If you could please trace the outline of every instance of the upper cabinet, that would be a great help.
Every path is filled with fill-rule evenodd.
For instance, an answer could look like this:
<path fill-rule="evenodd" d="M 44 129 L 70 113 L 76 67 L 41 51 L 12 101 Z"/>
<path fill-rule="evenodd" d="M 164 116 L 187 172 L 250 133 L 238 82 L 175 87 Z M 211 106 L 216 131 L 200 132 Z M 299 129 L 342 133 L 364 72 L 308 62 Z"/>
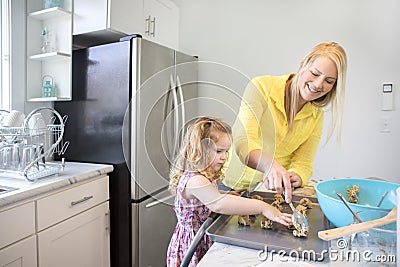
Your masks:
<path fill-rule="evenodd" d="M 92 42 L 98 42 L 100 43 L 108 40 L 113 41 L 126 34 L 139 33 L 143 25 L 143 21 L 141 20 L 143 5 L 143 0 L 76 0 L 74 4 L 74 18 L 73 35 L 77 35 L 82 46 L 92 45 Z"/>
<path fill-rule="evenodd" d="M 73 29 L 74 41 L 74 45 L 78 47 L 85 47 L 102 43 L 118 41 L 120 37 L 132 34 L 141 34 L 143 38 L 148 39 L 166 46 L 173 48 L 178 49 L 179 39 L 179 9 L 173 1 L 168 0 L 80 0 L 74 2 L 74 24 Z"/>
<path fill-rule="evenodd" d="M 72 29 L 72 1 L 64 0 L 63 5 L 45 8 L 43 0 L 31 0 L 26 2 L 28 11 L 27 20 L 27 101 L 44 101 L 67 100 L 71 100 L 71 71 Z"/>
<path fill-rule="evenodd" d="M 143 37 L 166 46 L 177 49 L 179 48 L 179 10 L 175 3 L 171 1 L 167 0 L 145 0 L 143 10 L 144 20 L 144 28 Z"/>

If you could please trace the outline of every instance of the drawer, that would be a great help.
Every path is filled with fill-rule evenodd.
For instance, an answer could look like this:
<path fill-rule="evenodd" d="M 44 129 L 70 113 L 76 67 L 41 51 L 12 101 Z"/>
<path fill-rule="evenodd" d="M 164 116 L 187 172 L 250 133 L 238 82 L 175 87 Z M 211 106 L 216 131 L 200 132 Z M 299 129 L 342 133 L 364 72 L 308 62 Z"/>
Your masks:
<path fill-rule="evenodd" d="M 20 240 L 30 235 L 34 234 L 35 230 L 35 210 L 34 201 L 27 203 L 7 210 L 0 212 L 0 249 L 10 244 Z"/>
<path fill-rule="evenodd" d="M 45 197 L 37 200 L 37 229 L 40 231 L 48 227 L 93 207 L 109 199 L 109 195 L 108 176 L 103 176 L 103 177 L 93 181 L 79 185 L 74 187 Z"/>

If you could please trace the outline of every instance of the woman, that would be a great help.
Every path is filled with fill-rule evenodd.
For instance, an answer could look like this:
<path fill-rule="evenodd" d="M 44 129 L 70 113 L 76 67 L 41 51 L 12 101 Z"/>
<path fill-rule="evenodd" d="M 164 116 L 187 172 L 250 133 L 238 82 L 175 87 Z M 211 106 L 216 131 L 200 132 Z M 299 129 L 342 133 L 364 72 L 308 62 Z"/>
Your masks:
<path fill-rule="evenodd" d="M 286 201 L 290 203 L 292 195 L 292 188 L 305 185 L 312 174 L 314 157 L 321 137 L 324 117 L 323 108 L 330 105 L 332 109 L 332 123 L 329 138 L 336 126 L 338 130 L 338 141 L 340 136 L 347 64 L 347 59 L 344 49 L 335 42 L 325 42 L 317 45 L 309 52 L 301 62 L 297 72 L 281 76 L 263 76 L 254 78 L 245 90 L 238 116 L 233 127 L 234 149 L 236 153 L 232 153 L 232 157 L 227 169 L 223 183 L 220 189 L 233 188 L 253 188 L 258 182 L 263 181 L 266 187 L 279 193 L 284 192 Z"/>

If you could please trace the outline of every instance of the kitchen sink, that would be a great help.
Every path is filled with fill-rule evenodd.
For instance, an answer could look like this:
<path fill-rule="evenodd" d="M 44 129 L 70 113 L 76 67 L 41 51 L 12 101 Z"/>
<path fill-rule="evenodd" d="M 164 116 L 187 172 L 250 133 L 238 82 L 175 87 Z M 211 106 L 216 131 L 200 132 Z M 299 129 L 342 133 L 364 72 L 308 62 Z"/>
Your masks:
<path fill-rule="evenodd" d="M 0 185 L 0 194 L 1 194 L 11 191 L 19 189 L 17 188 L 6 186 L 4 186 Z"/>

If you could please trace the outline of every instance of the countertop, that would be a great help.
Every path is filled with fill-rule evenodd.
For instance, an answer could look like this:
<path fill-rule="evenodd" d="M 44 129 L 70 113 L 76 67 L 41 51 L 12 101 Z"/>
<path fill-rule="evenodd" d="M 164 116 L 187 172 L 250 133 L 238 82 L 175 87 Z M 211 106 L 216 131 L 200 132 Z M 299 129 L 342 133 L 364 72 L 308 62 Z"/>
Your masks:
<path fill-rule="evenodd" d="M 262 251 L 236 246 L 215 242 L 197 266 L 200 267 L 210 266 L 215 267 L 223 266 L 238 267 L 244 267 L 263 266 L 267 267 L 294 266 L 328 266 L 326 267 L 335 266 L 347 266 L 351 267 L 360 266 L 383 266 L 377 263 L 364 263 L 350 257 L 349 261 L 345 260 L 344 256 L 340 258 L 340 250 L 336 249 L 335 240 L 332 243 L 331 250 L 339 252 L 339 253 L 332 253 L 329 257 L 333 258 L 329 261 L 323 262 L 296 260 L 296 258 L 285 256 L 279 256 L 277 253 L 273 254 L 269 252 L 267 254 Z"/>
<path fill-rule="evenodd" d="M 93 178 L 99 175 L 105 174 L 113 171 L 113 166 L 109 165 L 85 163 L 67 162 L 66 161 L 64 171 L 58 174 L 38 179 L 32 183 L 24 178 L 10 178 L 2 177 L 0 172 L 0 185 L 2 186 L 16 188 L 15 190 L 8 191 L 4 193 L 0 193 L 0 208 L 2 208 L 27 199 L 38 196 L 42 194 L 86 180 Z"/>

